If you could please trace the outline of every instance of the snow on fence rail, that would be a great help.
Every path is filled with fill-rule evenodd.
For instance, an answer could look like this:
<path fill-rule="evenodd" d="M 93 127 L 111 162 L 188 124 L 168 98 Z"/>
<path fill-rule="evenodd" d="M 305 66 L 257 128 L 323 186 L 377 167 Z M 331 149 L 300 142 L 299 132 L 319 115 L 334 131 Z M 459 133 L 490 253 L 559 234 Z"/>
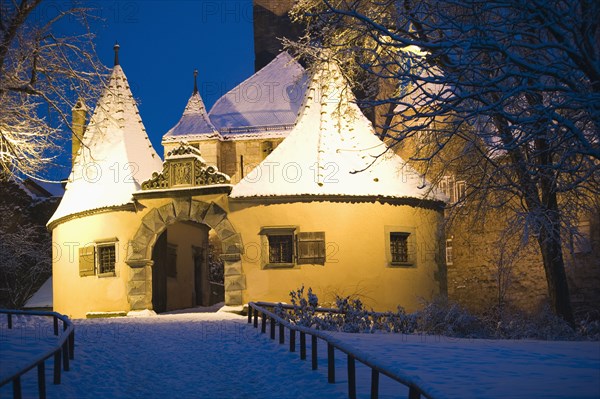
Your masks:
<path fill-rule="evenodd" d="M 265 308 L 275 308 L 278 304 L 265 302 L 250 302 L 248 312 L 248 324 L 253 323 L 254 328 L 258 328 L 259 313 L 261 321 L 261 333 L 266 333 L 267 318 L 270 320 L 270 339 L 275 339 L 277 324 L 279 328 L 279 344 L 285 344 L 285 328 L 289 329 L 289 352 L 296 352 L 296 332 L 300 333 L 300 358 L 306 361 L 306 335 L 311 336 L 311 347 L 312 369 L 316 370 L 318 366 L 317 351 L 318 339 L 324 340 L 327 344 L 328 372 L 328 383 L 335 383 L 335 349 L 347 354 L 348 390 L 348 398 L 356 399 L 356 381 L 355 362 L 359 361 L 371 369 L 371 398 L 376 399 L 379 394 L 379 374 L 383 374 L 409 388 L 408 399 L 419 399 L 423 396 L 428 399 L 433 399 L 433 395 L 415 381 L 410 376 L 394 373 L 379 366 L 367 355 L 360 353 L 354 348 L 339 340 L 321 331 L 308 328 L 290 323 Z M 316 308 L 317 312 L 329 313 L 333 312 L 340 313 L 337 309 Z M 279 304 L 284 309 L 293 309 L 293 306 Z"/>
<path fill-rule="evenodd" d="M 69 371 L 69 361 L 74 359 L 74 326 L 67 316 L 55 312 L 33 311 L 10 310 L 0 309 L 0 314 L 6 314 L 7 318 L 7 328 L 12 330 L 13 324 L 12 316 L 15 315 L 53 317 L 54 335 L 59 337 L 58 341 L 54 347 L 48 350 L 28 363 L 15 373 L 0 380 L 0 387 L 1 387 L 12 381 L 13 389 L 13 399 L 19 399 L 22 397 L 21 384 L 21 376 L 37 366 L 38 378 L 38 391 L 40 399 L 46 398 L 45 361 L 52 357 L 54 358 L 53 379 L 53 384 L 60 384 L 61 380 L 61 363 L 64 371 Z M 62 321 L 62 334 L 59 335 L 59 320 Z"/>

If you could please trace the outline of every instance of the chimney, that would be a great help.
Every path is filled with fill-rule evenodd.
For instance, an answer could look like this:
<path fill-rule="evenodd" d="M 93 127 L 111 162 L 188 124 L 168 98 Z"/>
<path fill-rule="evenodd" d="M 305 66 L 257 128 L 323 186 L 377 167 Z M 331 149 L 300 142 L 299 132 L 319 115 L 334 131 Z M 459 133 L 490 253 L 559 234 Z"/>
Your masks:
<path fill-rule="evenodd" d="M 76 103 L 72 110 L 72 163 L 74 163 L 77 154 L 81 146 L 81 145 L 85 131 L 88 109 L 83 99 L 79 98 Z"/>

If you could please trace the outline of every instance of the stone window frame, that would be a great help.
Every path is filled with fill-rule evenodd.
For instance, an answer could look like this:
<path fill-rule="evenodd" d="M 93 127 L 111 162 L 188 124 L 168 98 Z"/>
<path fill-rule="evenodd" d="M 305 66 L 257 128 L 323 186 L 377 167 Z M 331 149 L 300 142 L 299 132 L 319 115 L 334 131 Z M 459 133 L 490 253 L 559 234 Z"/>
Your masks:
<path fill-rule="evenodd" d="M 417 243 L 417 231 L 416 227 L 387 225 L 384 228 L 385 249 L 387 266 L 392 268 L 413 267 L 417 267 L 418 252 Z M 407 244 L 407 250 L 408 260 L 399 262 L 393 260 L 391 240 L 392 235 L 396 235 L 397 234 L 406 236 Z"/>
<path fill-rule="evenodd" d="M 455 204 L 459 206 L 463 205 L 465 201 L 467 192 L 467 181 L 462 179 L 457 179 L 455 175 L 444 175 L 440 180 L 438 184 L 438 189 L 444 193 L 449 198 L 449 204 Z"/>
<path fill-rule="evenodd" d="M 111 277 L 116 277 L 118 254 L 118 238 L 114 237 L 115 238 L 102 239 L 94 241 L 95 251 L 95 271 L 98 278 Z M 109 250 L 112 249 L 113 251 L 112 260 L 109 262 L 112 263 L 112 271 L 110 267 L 108 271 L 103 271 L 104 269 L 102 262 L 104 262 L 103 255 L 100 253 L 104 250 Z"/>
<path fill-rule="evenodd" d="M 299 226 L 266 226 L 261 228 L 259 234 L 261 238 L 261 264 L 263 269 L 278 268 L 295 268 L 299 266 L 295 261 L 296 252 L 295 243 L 295 236 Z M 291 239 L 291 248 L 292 252 L 291 257 L 291 262 L 270 262 L 270 250 L 269 237 L 271 236 L 289 236 Z"/>

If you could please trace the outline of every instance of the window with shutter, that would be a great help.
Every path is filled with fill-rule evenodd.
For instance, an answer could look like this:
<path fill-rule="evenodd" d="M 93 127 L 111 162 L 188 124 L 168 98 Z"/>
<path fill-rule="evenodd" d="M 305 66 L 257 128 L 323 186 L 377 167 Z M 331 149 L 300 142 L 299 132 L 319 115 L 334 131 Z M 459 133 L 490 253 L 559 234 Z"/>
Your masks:
<path fill-rule="evenodd" d="M 296 237 L 297 241 L 297 264 L 317 264 L 324 265 L 326 260 L 326 251 L 325 232 L 299 232 Z"/>
<path fill-rule="evenodd" d="M 98 261 L 98 275 L 115 275 L 116 251 L 116 247 L 114 243 L 109 245 L 97 245 Z"/>
<path fill-rule="evenodd" d="M 95 246 L 91 245 L 93 246 L 88 246 L 79 248 L 79 275 L 82 277 L 95 275 Z"/>

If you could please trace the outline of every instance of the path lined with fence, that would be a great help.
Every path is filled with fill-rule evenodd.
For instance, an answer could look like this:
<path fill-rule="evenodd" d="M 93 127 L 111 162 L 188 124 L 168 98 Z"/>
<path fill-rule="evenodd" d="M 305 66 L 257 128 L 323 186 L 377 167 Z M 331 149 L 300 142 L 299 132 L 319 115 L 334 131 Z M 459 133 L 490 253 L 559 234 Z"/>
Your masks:
<path fill-rule="evenodd" d="M 203 397 L 220 398 L 311 398 L 320 397 L 345 398 L 343 387 L 327 384 L 327 380 L 303 367 L 302 362 L 292 356 L 284 349 L 274 345 L 246 324 L 245 317 L 226 313 L 193 313 L 150 317 L 74 320 L 76 335 L 75 360 L 70 363 L 70 372 L 62 374 L 61 385 L 53 385 L 50 378 L 47 388 L 47 398 L 139 398 Z M 25 374 L 22 379 L 23 397 L 37 397 L 36 372 Z M 12 397 L 11 384 L 0 388 L 0 397 Z"/>

